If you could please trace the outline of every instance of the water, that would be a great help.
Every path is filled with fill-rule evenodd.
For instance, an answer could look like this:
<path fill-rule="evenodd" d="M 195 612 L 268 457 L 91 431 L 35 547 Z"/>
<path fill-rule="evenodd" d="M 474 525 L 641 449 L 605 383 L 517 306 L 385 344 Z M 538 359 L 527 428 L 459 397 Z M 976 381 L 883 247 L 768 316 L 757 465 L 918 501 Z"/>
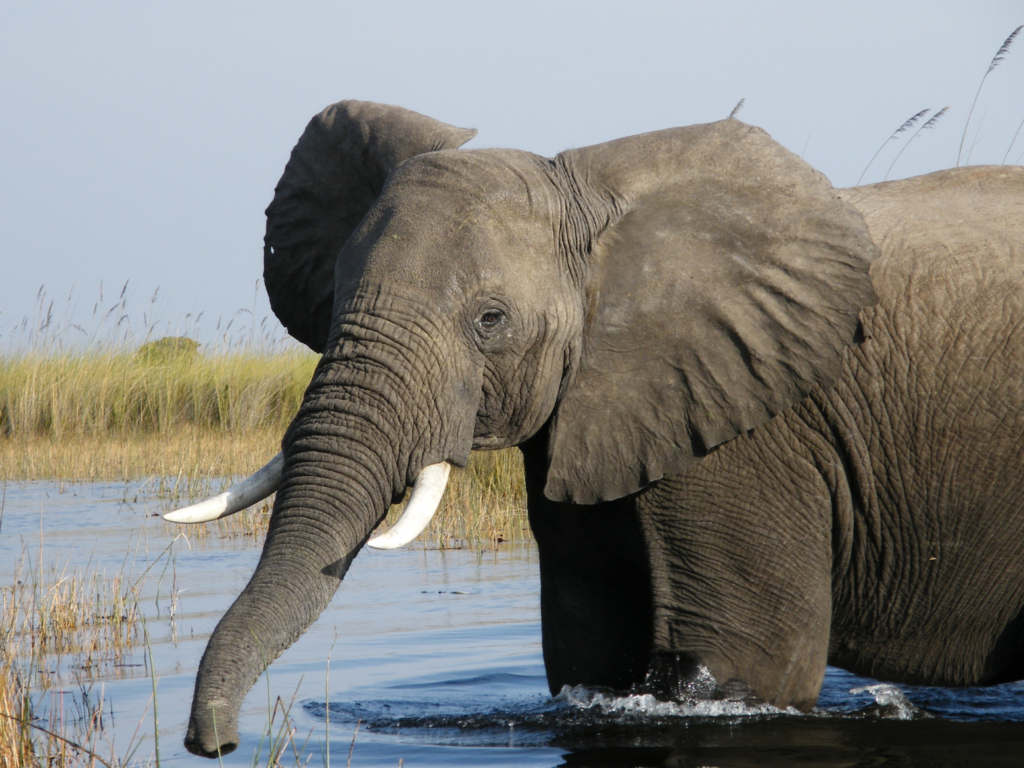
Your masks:
<path fill-rule="evenodd" d="M 266 763 L 268 699 L 289 704 L 297 744 L 307 743 L 301 764 L 324 765 L 328 740 L 332 764 L 345 765 L 357 723 L 352 766 L 475 766 L 1024 765 L 1024 685 L 1016 683 L 991 688 L 947 689 L 885 685 L 830 668 L 817 711 L 808 715 L 713 701 L 659 702 L 645 696 L 617 697 L 601 691 L 568 688 L 553 700 L 547 690 L 541 655 L 536 549 L 506 546 L 497 552 L 409 550 L 361 552 L 333 603 L 314 626 L 263 675 L 242 706 L 239 750 L 224 758 L 224 766 L 250 765 L 257 751 Z M 185 539 L 156 515 L 164 506 L 137 496 L 135 484 L 63 485 L 39 482 L 7 486 L 0 540 L 0 585 L 10 585 L 23 552 L 34 571 L 130 573 L 137 582 L 157 680 L 160 753 L 162 765 L 216 765 L 187 754 L 182 745 L 197 664 L 211 630 L 254 568 L 259 551 L 251 540 Z M 46 661 L 56 695 L 39 694 L 39 711 L 62 710 L 67 723 L 83 710 L 82 699 L 105 702 L 100 753 L 122 755 L 137 744 L 136 758 L 144 762 L 155 756 L 151 672 L 144 642 L 123 658 L 85 667 L 75 657 Z M 295 763 L 289 746 L 285 763 Z"/>

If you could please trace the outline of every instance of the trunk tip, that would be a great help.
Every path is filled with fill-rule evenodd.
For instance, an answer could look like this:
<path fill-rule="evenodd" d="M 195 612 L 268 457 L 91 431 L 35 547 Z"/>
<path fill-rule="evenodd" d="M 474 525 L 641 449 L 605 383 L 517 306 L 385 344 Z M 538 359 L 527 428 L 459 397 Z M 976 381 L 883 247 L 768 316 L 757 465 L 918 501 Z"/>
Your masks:
<path fill-rule="evenodd" d="M 210 727 L 211 723 L 198 724 L 193 716 L 189 725 L 184 743 L 185 747 L 191 754 L 212 759 L 227 755 L 234 751 L 240 745 L 236 726 L 231 723 L 223 723 L 220 728 Z"/>
<path fill-rule="evenodd" d="M 227 755 L 234 751 L 238 745 L 238 740 L 229 740 L 217 747 L 211 742 L 207 745 L 199 741 L 194 741 L 186 737 L 184 744 L 188 752 L 194 755 L 212 759 Z"/>

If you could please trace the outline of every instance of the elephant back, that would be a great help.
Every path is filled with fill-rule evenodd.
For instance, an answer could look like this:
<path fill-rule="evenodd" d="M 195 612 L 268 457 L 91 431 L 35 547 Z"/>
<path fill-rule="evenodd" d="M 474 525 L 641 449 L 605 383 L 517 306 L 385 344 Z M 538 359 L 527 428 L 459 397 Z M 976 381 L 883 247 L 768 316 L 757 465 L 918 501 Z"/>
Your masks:
<path fill-rule="evenodd" d="M 953 293 L 969 292 L 992 280 L 1003 284 L 1024 279 L 1024 166 L 977 166 L 944 170 L 919 177 L 842 190 L 840 195 L 860 211 L 881 254 L 869 271 L 881 306 L 893 307 L 912 295 L 919 301 L 940 302 Z"/>

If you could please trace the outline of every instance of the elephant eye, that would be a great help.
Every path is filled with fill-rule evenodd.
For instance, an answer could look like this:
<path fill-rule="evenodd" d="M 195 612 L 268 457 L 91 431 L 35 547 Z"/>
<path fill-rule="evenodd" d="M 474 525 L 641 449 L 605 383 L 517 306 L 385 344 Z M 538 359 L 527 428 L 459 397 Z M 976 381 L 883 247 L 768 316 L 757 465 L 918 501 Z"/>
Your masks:
<path fill-rule="evenodd" d="M 477 322 L 478 327 L 482 330 L 487 331 L 493 330 L 499 326 L 505 318 L 504 313 L 497 309 L 489 309 L 482 313 Z"/>

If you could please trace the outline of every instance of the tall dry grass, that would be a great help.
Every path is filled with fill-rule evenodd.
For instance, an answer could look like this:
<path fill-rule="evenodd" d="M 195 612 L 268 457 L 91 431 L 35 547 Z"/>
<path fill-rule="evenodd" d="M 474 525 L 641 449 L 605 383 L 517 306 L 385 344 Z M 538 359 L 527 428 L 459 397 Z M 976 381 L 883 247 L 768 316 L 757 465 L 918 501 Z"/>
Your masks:
<path fill-rule="evenodd" d="M 297 410 L 318 358 L 312 353 L 296 349 L 275 352 L 233 350 L 206 356 L 194 351 L 162 355 L 103 348 L 53 353 L 31 350 L 0 357 L 0 479 L 123 480 L 153 475 L 163 477 L 229 476 L 251 472 L 277 451 L 280 438 Z"/>
<path fill-rule="evenodd" d="M 96 696 L 87 681 L 109 675 L 129 657 L 138 639 L 139 591 L 144 574 L 133 581 L 123 570 L 111 578 L 98 571 L 83 573 L 54 566 L 42 568 L 43 550 L 40 544 L 34 568 L 23 553 L 11 585 L 0 588 L 0 768 L 31 766 L 112 766 L 129 762 L 134 740 L 124 761 L 114 757 L 112 738 L 105 730 L 103 696 Z M 69 682 L 79 685 L 78 693 L 64 690 Z M 106 759 L 97 754 L 98 749 L 107 755 Z"/>
<path fill-rule="evenodd" d="M 279 450 L 280 439 L 298 408 L 317 361 L 315 354 L 294 348 L 272 352 L 235 347 L 205 356 L 186 340 L 170 340 L 133 349 L 95 347 L 77 351 L 41 351 L 32 349 L 0 357 L 0 482 L 33 479 L 147 481 L 126 495 L 127 501 L 151 500 L 179 504 L 222 490 L 225 479 L 251 473 Z M 464 546 L 474 541 L 490 545 L 528 537 L 521 460 L 517 451 L 474 454 L 467 469 L 454 471 L 441 509 L 423 538 L 433 546 Z M 263 505 L 244 514 L 206 527 L 186 529 L 191 537 L 202 540 L 213 530 L 222 538 L 264 535 L 270 507 Z"/>
<path fill-rule="evenodd" d="M 1022 24 L 1016 28 L 1006 39 L 997 51 L 981 79 L 965 123 L 957 155 L 956 167 L 959 167 L 971 119 L 982 89 L 987 78 L 1005 59 L 1009 52 L 1015 39 L 1024 27 Z M 971 154 L 969 151 L 967 160 L 969 164 Z M 1010 152 L 1007 148 L 1007 157 Z M 1006 158 L 1004 155 L 1004 163 Z"/>
<path fill-rule="evenodd" d="M 144 434 L 171 434 L 180 430 L 227 430 L 237 433 L 271 428 L 282 432 L 296 412 L 318 359 L 313 353 L 295 349 L 275 353 L 236 351 L 206 356 L 195 351 L 155 355 L 127 351 L 94 349 L 50 354 L 31 351 L 0 358 L 0 435 L 7 440 L 44 436 L 59 440 L 92 436 L 117 437 Z"/>

